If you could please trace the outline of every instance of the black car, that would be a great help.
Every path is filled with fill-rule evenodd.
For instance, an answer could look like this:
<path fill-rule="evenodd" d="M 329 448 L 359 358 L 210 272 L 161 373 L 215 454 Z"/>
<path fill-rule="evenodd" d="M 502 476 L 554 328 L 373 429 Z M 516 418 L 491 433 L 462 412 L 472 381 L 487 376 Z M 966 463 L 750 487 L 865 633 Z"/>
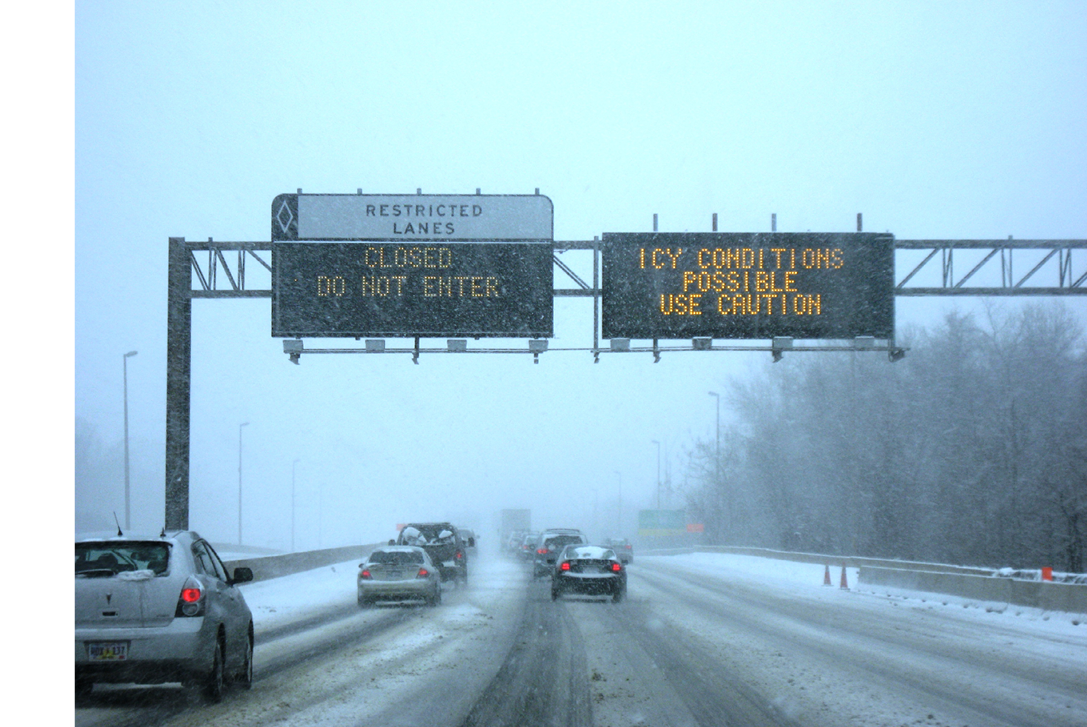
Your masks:
<path fill-rule="evenodd" d="M 419 546 L 426 551 L 434 565 L 439 569 L 442 581 L 452 581 L 457 585 L 466 585 L 468 578 L 468 545 L 457 528 L 449 522 L 434 522 L 430 523 L 411 523 L 404 526 L 395 541 L 390 541 L 390 544 Z"/>
<path fill-rule="evenodd" d="M 613 549 L 623 564 L 627 565 L 633 562 L 633 547 L 629 540 L 625 539 L 613 539 L 609 538 L 604 540 L 601 544 L 605 547 Z"/>
<path fill-rule="evenodd" d="M 550 529 L 541 532 L 536 541 L 536 547 L 533 556 L 533 577 L 537 579 L 550 576 L 555 565 L 558 554 L 565 546 L 573 544 L 584 544 L 588 542 L 579 529 Z"/>
<path fill-rule="evenodd" d="M 540 533 L 526 533 L 518 545 L 517 552 L 517 557 L 521 560 L 530 562 L 534 560 L 536 549 Z"/>
<path fill-rule="evenodd" d="M 551 581 L 551 596 L 554 601 L 566 594 L 575 594 L 595 596 L 610 596 L 614 602 L 618 603 L 626 596 L 627 576 L 626 569 L 612 549 L 594 545 L 571 545 L 564 548 L 557 558 Z"/>

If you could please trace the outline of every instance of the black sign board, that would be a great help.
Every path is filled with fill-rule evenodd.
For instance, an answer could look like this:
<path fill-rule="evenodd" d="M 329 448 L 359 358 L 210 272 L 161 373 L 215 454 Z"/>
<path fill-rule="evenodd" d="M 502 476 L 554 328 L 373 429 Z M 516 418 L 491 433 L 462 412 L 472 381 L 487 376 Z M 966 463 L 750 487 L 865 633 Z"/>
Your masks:
<path fill-rule="evenodd" d="M 851 339 L 857 336 L 894 338 L 894 237 L 884 233 L 604 233 L 602 240 L 602 334 L 603 338 L 674 339 L 704 337 L 727 339 L 766 339 L 780 336 L 801 339 Z"/>
<path fill-rule="evenodd" d="M 551 243 L 457 243 L 437 240 L 399 243 L 361 242 L 273 242 L 272 336 L 281 337 L 551 337 L 553 333 L 553 268 Z"/>

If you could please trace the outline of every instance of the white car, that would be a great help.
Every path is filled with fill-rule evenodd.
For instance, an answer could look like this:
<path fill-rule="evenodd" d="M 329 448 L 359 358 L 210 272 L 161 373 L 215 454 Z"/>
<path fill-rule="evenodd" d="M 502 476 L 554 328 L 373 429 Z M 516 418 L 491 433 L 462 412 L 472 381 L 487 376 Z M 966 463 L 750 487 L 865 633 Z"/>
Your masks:
<path fill-rule="evenodd" d="M 152 684 L 178 682 L 201 690 L 208 702 L 221 700 L 225 683 L 232 681 L 247 689 L 252 685 L 254 633 L 252 615 L 237 584 L 253 580 L 251 568 L 238 567 L 229 575 L 214 549 L 195 532 L 181 531 L 151 535 L 123 535 L 119 533 L 78 536 L 75 541 L 75 680 L 77 696 L 90 692 L 95 682 Z"/>

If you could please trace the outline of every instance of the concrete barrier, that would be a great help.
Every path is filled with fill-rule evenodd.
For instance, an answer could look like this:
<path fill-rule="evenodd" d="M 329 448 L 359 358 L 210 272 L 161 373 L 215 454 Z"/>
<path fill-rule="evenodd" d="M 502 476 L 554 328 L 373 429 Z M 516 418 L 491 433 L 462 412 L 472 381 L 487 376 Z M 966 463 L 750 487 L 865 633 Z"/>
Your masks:
<path fill-rule="evenodd" d="M 1011 604 L 1046 610 L 1087 614 L 1087 585 L 1036 581 L 1019 580 L 991 575 L 981 575 L 881 567 L 862 565 L 859 571 L 859 584 L 867 587 L 883 586 L 956 596 L 980 601 Z"/>
<path fill-rule="evenodd" d="M 361 561 L 379 544 L 375 544 L 351 546 L 279 555 L 263 556 L 223 561 L 228 570 L 231 574 L 234 568 L 241 566 L 252 568 L 255 582 L 305 571 L 357 558 Z"/>
<path fill-rule="evenodd" d="M 719 552 L 825 565 L 836 567 L 859 568 L 865 566 L 884 567 L 949 573 L 983 575 L 991 575 L 995 572 L 991 569 L 931 563 L 835 555 L 781 551 L 762 548 L 727 546 L 701 546 L 690 551 L 711 552 Z"/>
<path fill-rule="evenodd" d="M 726 553 L 798 562 L 859 569 L 859 583 L 868 586 L 881 585 L 919 591 L 944 594 L 982 601 L 1020 605 L 1047 610 L 1087 614 L 1087 584 L 1015 579 L 1007 577 L 999 577 L 994 569 L 919 562 L 783 551 L 760 548 L 729 546 L 699 546 L 691 548 L 662 549 L 641 551 L 646 555 L 671 555 L 696 552 Z"/>

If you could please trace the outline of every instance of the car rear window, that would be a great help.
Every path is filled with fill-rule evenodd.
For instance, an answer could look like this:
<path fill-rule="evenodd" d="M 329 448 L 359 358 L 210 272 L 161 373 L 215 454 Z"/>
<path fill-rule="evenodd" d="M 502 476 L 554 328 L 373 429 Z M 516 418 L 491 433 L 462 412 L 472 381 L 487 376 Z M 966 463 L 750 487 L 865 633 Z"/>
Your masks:
<path fill-rule="evenodd" d="M 568 548 L 565 552 L 566 557 L 572 559 L 612 559 L 616 557 L 614 551 L 609 548 L 603 548 L 599 546 L 588 545 L 581 547 L 574 547 Z"/>
<path fill-rule="evenodd" d="M 379 551 L 371 553 L 369 560 L 372 563 L 378 564 L 401 565 L 406 565 L 419 564 L 423 563 L 423 558 L 421 553 L 415 552 L 393 551 Z"/>
<path fill-rule="evenodd" d="M 584 542 L 582 537 L 575 535 L 550 536 L 545 542 L 545 546 L 552 550 L 558 550 L 567 545 L 574 544 L 580 544 Z"/>
<path fill-rule="evenodd" d="M 170 544 L 158 542 L 111 542 L 83 542 L 75 544 L 75 575 L 90 577 L 108 577 L 124 571 L 149 570 L 160 576 L 167 572 L 170 553 Z"/>
<path fill-rule="evenodd" d="M 444 541 L 439 537 L 444 530 L 453 533 L 453 527 L 446 523 L 441 524 L 424 524 L 410 525 L 404 528 L 399 537 L 400 544 L 431 544 L 439 542 L 451 542 L 452 538 L 448 536 Z"/>

